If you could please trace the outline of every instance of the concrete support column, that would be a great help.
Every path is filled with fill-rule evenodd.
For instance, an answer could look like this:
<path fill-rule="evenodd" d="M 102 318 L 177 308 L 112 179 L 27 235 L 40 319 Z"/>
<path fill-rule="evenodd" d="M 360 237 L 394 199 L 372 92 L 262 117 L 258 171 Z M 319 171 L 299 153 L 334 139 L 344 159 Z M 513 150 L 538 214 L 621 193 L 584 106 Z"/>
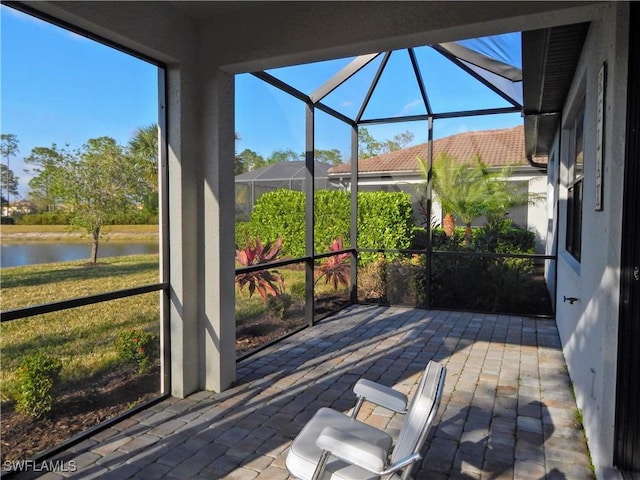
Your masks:
<path fill-rule="evenodd" d="M 171 305 L 170 310 L 171 360 L 171 394 L 180 398 L 202 389 L 221 391 L 231 386 L 235 379 L 234 218 L 234 80 L 232 75 L 201 65 L 191 69 L 183 64 L 178 68 L 169 68 L 167 74 L 168 118 L 167 124 L 169 179 Z"/>
<path fill-rule="evenodd" d="M 200 389 L 199 369 L 200 336 L 198 330 L 199 300 L 197 287 L 199 266 L 198 217 L 201 186 L 198 161 L 199 123 L 199 107 L 197 92 L 197 76 L 195 68 L 188 68 L 188 63 L 184 62 L 179 65 L 168 65 L 166 78 L 167 114 L 166 134 L 168 143 L 167 154 L 169 196 L 168 200 L 169 216 L 169 265 L 170 287 L 170 368 L 171 394 L 180 398 Z"/>
<path fill-rule="evenodd" d="M 201 69 L 202 79 L 202 123 L 203 127 L 199 141 L 203 147 L 201 160 L 203 174 L 201 179 L 203 195 L 200 212 L 202 225 L 202 255 L 201 260 L 203 268 L 200 285 L 201 306 L 200 325 L 202 347 L 201 358 L 202 365 L 201 384 L 204 389 L 220 392 L 231 386 L 235 380 L 236 367 L 235 356 L 235 251 L 234 162 L 235 158 L 234 77 L 213 66 L 207 67 L 203 65 Z"/>

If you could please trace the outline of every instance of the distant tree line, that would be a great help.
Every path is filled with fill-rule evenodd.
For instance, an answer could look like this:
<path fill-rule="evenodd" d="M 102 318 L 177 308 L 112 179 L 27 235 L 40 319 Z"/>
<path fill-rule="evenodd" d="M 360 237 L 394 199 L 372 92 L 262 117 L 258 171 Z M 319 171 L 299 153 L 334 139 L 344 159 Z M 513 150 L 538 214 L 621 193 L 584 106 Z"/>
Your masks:
<path fill-rule="evenodd" d="M 249 172 L 274 163 L 290 161 L 304 161 L 306 157 L 305 152 L 297 153 L 290 149 L 275 150 L 266 158 L 251 149 L 245 149 L 235 156 L 235 175 Z M 414 135 L 408 131 L 395 135 L 392 139 L 379 141 L 375 139 L 365 127 L 360 127 L 358 131 L 358 158 L 362 159 L 377 156 L 389 152 L 405 148 L 413 141 Z M 316 148 L 314 155 L 316 161 L 327 163 L 334 166 L 343 163 L 342 153 L 337 149 L 324 150 Z M 236 133 L 236 141 L 241 139 Z"/>

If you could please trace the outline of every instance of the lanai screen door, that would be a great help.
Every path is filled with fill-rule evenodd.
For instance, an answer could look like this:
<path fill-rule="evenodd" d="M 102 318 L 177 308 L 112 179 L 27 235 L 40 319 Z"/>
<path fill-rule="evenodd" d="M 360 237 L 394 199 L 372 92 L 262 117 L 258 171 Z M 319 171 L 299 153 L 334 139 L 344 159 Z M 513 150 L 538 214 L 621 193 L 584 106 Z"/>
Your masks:
<path fill-rule="evenodd" d="M 640 22 L 640 7 L 631 1 L 629 64 L 628 80 L 627 137 L 622 243 L 622 288 L 620 313 L 616 413 L 616 430 L 615 465 L 623 470 L 640 471 L 640 350 L 638 346 L 640 342 L 640 251 L 637 247 L 640 243 L 640 142 L 640 82 L 640 31 L 633 26 Z"/>

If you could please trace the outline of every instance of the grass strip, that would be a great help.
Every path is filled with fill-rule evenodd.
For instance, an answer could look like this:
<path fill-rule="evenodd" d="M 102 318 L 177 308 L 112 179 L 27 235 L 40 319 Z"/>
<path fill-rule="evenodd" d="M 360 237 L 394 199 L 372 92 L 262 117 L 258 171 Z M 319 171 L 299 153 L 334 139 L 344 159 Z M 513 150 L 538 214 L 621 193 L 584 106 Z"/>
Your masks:
<path fill-rule="evenodd" d="M 90 238 L 83 230 L 73 230 L 69 225 L 2 225 L 0 232 L 0 237 L 2 242 L 49 241 L 72 241 L 91 242 Z M 158 225 L 108 225 L 103 227 L 101 241 L 152 240 L 157 240 L 159 232 Z"/>
<path fill-rule="evenodd" d="M 16 370 L 25 356 L 38 352 L 55 356 L 63 362 L 62 379 L 75 380 L 114 366 L 117 361 L 115 342 L 118 332 L 130 328 L 142 328 L 152 331 L 159 331 L 159 292 L 153 292 L 132 297 L 2 323 L 0 327 L 0 348 L 2 352 L 0 395 L 3 401 L 10 397 Z M 68 262 L 2 269 L 2 310 L 11 309 L 116 290 L 158 282 L 158 255 L 134 255 L 112 258 L 96 266 L 87 266 L 80 262 Z"/>

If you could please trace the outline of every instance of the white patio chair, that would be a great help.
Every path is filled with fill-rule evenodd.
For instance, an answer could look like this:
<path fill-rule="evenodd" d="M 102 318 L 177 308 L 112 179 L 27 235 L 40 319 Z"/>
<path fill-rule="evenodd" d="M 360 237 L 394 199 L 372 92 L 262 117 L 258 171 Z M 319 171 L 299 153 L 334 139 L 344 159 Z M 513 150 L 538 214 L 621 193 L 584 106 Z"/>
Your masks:
<path fill-rule="evenodd" d="M 432 360 L 427 366 L 407 409 L 406 397 L 401 393 L 367 380 L 359 380 L 353 390 L 358 396 L 358 402 L 351 417 L 329 408 L 320 408 L 294 440 L 286 457 L 286 466 L 292 475 L 302 480 L 371 480 L 389 476 L 395 479 L 409 479 L 412 467 L 421 457 L 420 453 L 440 403 L 447 369 Z M 355 418 L 364 399 L 402 413 L 406 412 L 401 430 L 394 447 L 392 437 L 384 431 L 360 421 Z"/>

